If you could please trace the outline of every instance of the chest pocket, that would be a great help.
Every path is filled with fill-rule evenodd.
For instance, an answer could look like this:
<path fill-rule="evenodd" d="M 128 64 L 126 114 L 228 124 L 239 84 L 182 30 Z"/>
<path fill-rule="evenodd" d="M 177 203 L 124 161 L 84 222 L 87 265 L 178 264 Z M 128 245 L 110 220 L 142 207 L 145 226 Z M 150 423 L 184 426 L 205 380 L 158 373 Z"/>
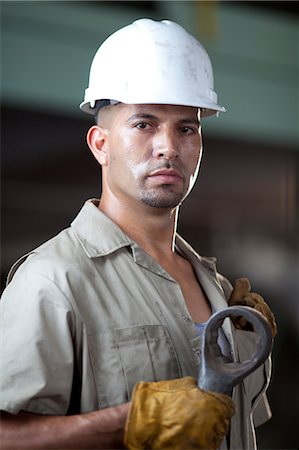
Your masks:
<path fill-rule="evenodd" d="M 158 381 L 164 379 L 171 379 L 181 377 L 182 373 L 173 344 L 168 333 L 167 328 L 163 325 L 145 325 L 126 328 L 121 328 L 93 334 L 89 336 L 90 340 L 90 345 L 91 359 L 98 398 L 98 404 L 99 408 L 116 405 L 130 400 L 134 385 L 139 381 Z"/>

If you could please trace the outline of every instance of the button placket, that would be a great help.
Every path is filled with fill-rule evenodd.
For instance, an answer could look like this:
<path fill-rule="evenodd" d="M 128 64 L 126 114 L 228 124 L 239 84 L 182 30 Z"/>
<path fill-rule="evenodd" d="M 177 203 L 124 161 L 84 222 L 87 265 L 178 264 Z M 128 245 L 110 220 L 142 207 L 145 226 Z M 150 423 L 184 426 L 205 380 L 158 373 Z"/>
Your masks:
<path fill-rule="evenodd" d="M 184 316 L 183 314 L 183 320 L 188 323 L 192 322 L 191 321 L 190 317 L 189 316 L 185 314 Z"/>

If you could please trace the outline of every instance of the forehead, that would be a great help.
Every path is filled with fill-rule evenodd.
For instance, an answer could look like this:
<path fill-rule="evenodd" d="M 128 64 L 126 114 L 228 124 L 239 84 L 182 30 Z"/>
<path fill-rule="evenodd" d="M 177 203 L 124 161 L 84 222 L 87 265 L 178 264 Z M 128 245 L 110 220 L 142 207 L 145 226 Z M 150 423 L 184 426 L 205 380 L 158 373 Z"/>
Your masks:
<path fill-rule="evenodd" d="M 152 116 L 162 120 L 166 118 L 176 120 L 181 120 L 200 121 L 200 110 L 195 107 L 175 105 L 146 104 L 120 104 L 117 109 L 117 113 L 121 115 L 123 118 L 128 119 L 133 116 L 151 115 Z"/>

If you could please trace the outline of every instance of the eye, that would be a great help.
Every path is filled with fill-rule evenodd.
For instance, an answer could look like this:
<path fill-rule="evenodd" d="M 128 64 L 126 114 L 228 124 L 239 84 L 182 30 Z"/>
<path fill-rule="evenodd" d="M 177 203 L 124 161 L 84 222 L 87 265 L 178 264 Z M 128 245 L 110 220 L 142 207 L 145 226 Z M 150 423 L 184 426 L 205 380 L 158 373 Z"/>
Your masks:
<path fill-rule="evenodd" d="M 195 130 L 195 129 L 188 126 L 184 126 L 180 128 L 181 133 L 184 134 L 192 134 L 196 132 L 198 130 Z"/>
<path fill-rule="evenodd" d="M 148 129 L 150 126 L 150 124 L 146 122 L 140 122 L 136 124 L 135 127 L 141 130 Z"/>
<path fill-rule="evenodd" d="M 189 125 L 183 125 L 179 128 L 179 132 L 184 135 L 197 135 L 201 133 L 201 125 L 199 124 L 191 124 Z"/>

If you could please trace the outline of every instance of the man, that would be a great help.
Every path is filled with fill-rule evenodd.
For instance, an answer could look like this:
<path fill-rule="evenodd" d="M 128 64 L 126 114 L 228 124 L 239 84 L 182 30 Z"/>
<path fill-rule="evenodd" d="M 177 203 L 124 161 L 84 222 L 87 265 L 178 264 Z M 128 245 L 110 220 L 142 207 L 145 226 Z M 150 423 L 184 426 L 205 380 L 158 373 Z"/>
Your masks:
<path fill-rule="evenodd" d="M 93 61 L 82 110 L 95 115 L 97 123 L 88 130 L 87 143 L 102 168 L 102 199 L 88 201 L 70 227 L 20 260 L 12 270 L 3 297 L 3 368 L 0 406 L 3 411 L 2 428 L 4 448 L 124 448 L 123 439 L 129 448 L 210 448 L 253 449 L 255 444 L 252 420 L 258 425 L 271 417 L 264 392 L 270 379 L 268 362 L 234 390 L 233 398 L 199 390 L 195 385 L 200 365 L 201 328 L 214 311 L 226 308 L 229 303 L 243 303 L 261 310 L 269 321 L 275 334 L 275 323 L 271 313 L 261 298 L 251 293 L 247 282 L 241 279 L 233 292 L 229 282 L 217 273 L 213 261 L 201 258 L 176 232 L 178 208 L 192 188 L 198 173 L 202 153 L 201 118 L 225 110 L 217 104 L 210 61 L 203 47 L 180 26 L 169 21 L 155 22 L 149 19 L 141 19 L 115 33 L 102 44 Z M 255 340 L 255 333 L 224 324 L 219 335 L 219 344 L 226 358 L 237 360 L 250 357 Z"/>

